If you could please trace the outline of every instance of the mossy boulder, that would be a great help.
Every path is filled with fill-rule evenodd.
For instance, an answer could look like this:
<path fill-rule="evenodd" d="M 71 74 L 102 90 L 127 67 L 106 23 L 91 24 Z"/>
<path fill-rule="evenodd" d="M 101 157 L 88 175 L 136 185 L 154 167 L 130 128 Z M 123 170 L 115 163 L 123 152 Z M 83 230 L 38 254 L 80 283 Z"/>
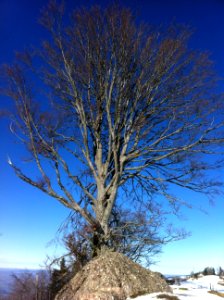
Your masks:
<path fill-rule="evenodd" d="M 156 273 L 148 270 L 135 263 L 122 254 L 110 251 L 106 251 L 91 261 L 67 283 L 56 296 L 55 300 L 123 300 L 129 297 L 157 292 L 172 292 L 171 288 L 169 287 L 164 279 Z"/>

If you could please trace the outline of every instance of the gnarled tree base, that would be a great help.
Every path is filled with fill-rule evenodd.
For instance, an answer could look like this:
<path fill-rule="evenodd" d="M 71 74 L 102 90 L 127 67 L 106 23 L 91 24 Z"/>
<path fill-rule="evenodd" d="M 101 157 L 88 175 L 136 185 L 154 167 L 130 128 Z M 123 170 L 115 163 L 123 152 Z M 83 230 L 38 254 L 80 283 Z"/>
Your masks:
<path fill-rule="evenodd" d="M 167 284 L 158 274 L 150 271 L 133 262 L 122 254 L 110 251 L 106 251 L 91 261 L 66 284 L 58 294 L 55 299 L 56 300 L 123 300 L 128 297 L 132 297 L 149 293 L 160 292 L 171 292 L 171 288 Z"/>

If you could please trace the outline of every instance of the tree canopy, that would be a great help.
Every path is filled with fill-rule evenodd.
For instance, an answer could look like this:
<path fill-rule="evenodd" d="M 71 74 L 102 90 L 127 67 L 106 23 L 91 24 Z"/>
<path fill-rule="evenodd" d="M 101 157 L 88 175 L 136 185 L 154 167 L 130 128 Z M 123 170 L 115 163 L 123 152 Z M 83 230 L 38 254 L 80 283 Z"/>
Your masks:
<path fill-rule="evenodd" d="M 49 39 L 45 40 L 37 51 L 21 53 L 15 64 L 4 68 L 7 82 L 6 92 L 15 102 L 17 111 L 12 117 L 11 130 L 24 145 L 28 153 L 27 166 L 34 165 L 37 171 L 35 175 L 18 163 L 14 163 L 14 157 L 8 161 L 19 178 L 59 201 L 81 217 L 86 239 L 91 234 L 94 248 L 100 249 L 105 245 L 119 249 L 122 241 L 139 249 L 140 245 L 144 245 L 144 250 L 169 239 L 158 237 L 158 228 L 163 225 L 166 208 L 168 204 L 175 208 L 180 200 L 169 189 L 172 185 L 210 195 L 221 183 L 208 176 L 208 171 L 220 166 L 221 161 L 217 160 L 223 141 L 223 96 L 218 93 L 216 87 L 217 79 L 213 69 L 213 65 L 207 53 L 192 50 L 188 45 L 189 31 L 184 26 L 172 25 L 166 29 L 139 24 L 129 9 L 115 6 L 104 9 L 97 7 L 73 11 L 68 21 L 63 6 L 51 2 L 43 13 L 41 23 L 49 31 Z M 170 231 L 167 237 L 178 237 Z"/>

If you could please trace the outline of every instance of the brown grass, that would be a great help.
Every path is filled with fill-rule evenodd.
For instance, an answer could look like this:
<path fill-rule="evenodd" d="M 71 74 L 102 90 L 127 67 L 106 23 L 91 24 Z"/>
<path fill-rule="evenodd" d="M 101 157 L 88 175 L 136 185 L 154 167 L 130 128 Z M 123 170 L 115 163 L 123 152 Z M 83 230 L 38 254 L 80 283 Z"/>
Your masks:
<path fill-rule="evenodd" d="M 218 292 L 219 291 L 215 291 L 211 290 L 213 291 L 208 291 L 208 293 L 216 295 L 220 297 L 224 298 L 224 293 Z"/>
<path fill-rule="evenodd" d="M 161 294 L 156 296 L 158 297 L 156 298 L 160 299 L 175 300 L 179 300 L 179 298 L 177 296 L 165 294 Z"/>
<path fill-rule="evenodd" d="M 143 291 L 144 292 L 139 292 L 130 296 L 131 300 L 133 298 L 139 297 L 137 296 L 142 296 L 148 294 L 147 292 Z M 0 298 L 0 300 L 1 300 L 1 299 Z"/>

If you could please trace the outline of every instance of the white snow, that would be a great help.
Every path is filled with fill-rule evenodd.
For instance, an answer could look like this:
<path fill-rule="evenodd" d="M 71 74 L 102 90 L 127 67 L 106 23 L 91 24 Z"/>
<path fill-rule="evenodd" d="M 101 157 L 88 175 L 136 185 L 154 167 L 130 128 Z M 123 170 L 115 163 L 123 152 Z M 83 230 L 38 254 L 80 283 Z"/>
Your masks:
<path fill-rule="evenodd" d="M 198 299 L 205 300 L 216 300 L 220 299 L 221 300 L 222 298 L 216 295 L 212 294 L 209 293 L 210 290 L 219 292 L 224 293 L 224 280 L 220 279 L 219 276 L 211 275 L 208 276 L 203 276 L 197 279 L 189 279 L 180 283 L 180 285 L 173 285 L 171 286 L 173 290 L 173 295 L 177 296 L 180 300 Z M 132 299 L 138 300 L 142 300 L 159 299 L 156 297 L 160 294 L 165 294 L 163 293 L 153 293 L 155 294 L 151 294 L 137 297 Z"/>

